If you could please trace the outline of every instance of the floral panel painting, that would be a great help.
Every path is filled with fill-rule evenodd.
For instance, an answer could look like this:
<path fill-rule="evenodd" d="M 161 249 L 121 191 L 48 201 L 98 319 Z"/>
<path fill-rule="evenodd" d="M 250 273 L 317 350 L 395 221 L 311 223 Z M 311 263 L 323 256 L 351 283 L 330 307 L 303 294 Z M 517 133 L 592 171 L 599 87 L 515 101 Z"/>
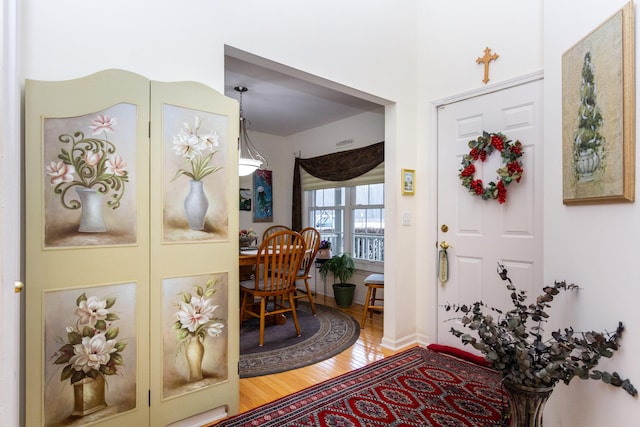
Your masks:
<path fill-rule="evenodd" d="M 227 303 L 228 275 L 224 274 L 216 274 L 163 279 L 163 398 L 169 398 L 209 387 L 228 378 L 228 337 L 227 332 L 228 318 Z"/>
<path fill-rule="evenodd" d="M 136 141 L 136 105 L 121 103 L 104 110 L 81 116 L 65 118 L 44 118 L 44 162 L 43 166 L 45 219 L 44 232 L 45 247 L 57 247 L 126 244 L 136 243 L 136 193 L 135 189 Z"/>
<path fill-rule="evenodd" d="M 165 104 L 162 109 L 163 125 L 163 222 L 164 240 L 170 242 L 179 241 L 226 240 L 228 236 L 228 211 L 226 193 L 228 176 L 227 159 L 228 118 L 222 115 Z"/>
<path fill-rule="evenodd" d="M 45 333 L 44 386 L 44 417 L 46 426 L 82 425 L 134 409 L 136 405 L 136 304 L 136 287 L 134 283 L 90 287 L 79 289 L 46 292 L 44 299 Z"/>

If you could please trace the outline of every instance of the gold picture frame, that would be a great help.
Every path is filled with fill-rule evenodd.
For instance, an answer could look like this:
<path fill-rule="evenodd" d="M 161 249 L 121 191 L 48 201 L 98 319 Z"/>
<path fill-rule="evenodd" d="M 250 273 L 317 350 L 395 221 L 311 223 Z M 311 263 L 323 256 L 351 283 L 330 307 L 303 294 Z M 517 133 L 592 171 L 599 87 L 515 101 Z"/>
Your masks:
<path fill-rule="evenodd" d="M 402 169 L 401 177 L 402 185 L 402 195 L 415 195 L 415 170 L 409 169 Z"/>
<path fill-rule="evenodd" d="M 562 115 L 563 203 L 567 205 L 621 202 L 633 202 L 635 191 L 635 102 L 634 15 L 633 2 L 630 2 L 565 52 L 562 57 Z"/>

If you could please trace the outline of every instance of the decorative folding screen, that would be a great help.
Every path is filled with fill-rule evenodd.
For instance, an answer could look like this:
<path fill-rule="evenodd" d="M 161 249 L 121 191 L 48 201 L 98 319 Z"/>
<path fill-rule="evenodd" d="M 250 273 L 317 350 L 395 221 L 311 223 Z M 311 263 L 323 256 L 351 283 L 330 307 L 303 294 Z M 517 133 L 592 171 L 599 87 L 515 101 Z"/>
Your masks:
<path fill-rule="evenodd" d="M 238 406 L 238 317 L 233 307 L 238 307 L 238 297 L 230 285 L 238 283 L 235 231 L 238 227 L 236 210 L 238 103 L 199 83 L 159 83 L 129 72 L 108 70 L 80 79 L 62 82 L 26 81 L 26 172 L 27 408 L 27 425 L 164 425 L 221 406 L 234 413 Z"/>

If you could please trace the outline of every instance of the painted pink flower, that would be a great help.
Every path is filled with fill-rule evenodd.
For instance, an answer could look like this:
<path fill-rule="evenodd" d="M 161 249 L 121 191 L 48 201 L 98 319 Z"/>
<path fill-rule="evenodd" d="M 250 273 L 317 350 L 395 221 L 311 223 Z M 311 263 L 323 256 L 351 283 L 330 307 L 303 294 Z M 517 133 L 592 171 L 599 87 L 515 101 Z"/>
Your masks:
<path fill-rule="evenodd" d="M 98 371 L 102 365 L 106 365 L 109 361 L 112 353 L 118 350 L 113 347 L 117 344 L 115 340 L 107 340 L 104 334 L 97 334 L 92 337 L 86 336 L 82 338 L 82 343 L 73 345 L 74 355 L 68 360 L 76 371 L 82 371 L 87 373 L 93 369 Z"/>
<path fill-rule="evenodd" d="M 72 165 L 68 165 L 61 161 L 58 162 L 52 161 L 49 166 L 46 166 L 46 174 L 51 177 L 50 182 L 53 187 L 63 182 L 69 182 L 73 181 L 73 174 L 75 173 L 75 169 Z"/>
<path fill-rule="evenodd" d="M 79 302 L 78 306 L 75 311 L 75 313 L 78 317 L 81 324 L 86 324 L 92 327 L 94 326 L 98 320 L 105 320 L 110 311 L 106 307 L 107 303 L 106 300 L 102 300 L 95 296 L 91 296 L 85 300 Z"/>
<path fill-rule="evenodd" d="M 107 115 L 98 114 L 96 118 L 92 122 L 92 124 L 88 127 L 93 130 L 92 134 L 96 135 L 104 131 L 105 132 L 110 133 L 115 132 L 113 128 L 117 123 L 117 118 L 114 117 L 112 118 Z"/>
<path fill-rule="evenodd" d="M 126 172 L 126 168 L 127 164 L 125 160 L 119 155 L 115 155 L 117 156 L 112 157 L 105 162 L 106 173 L 111 174 L 118 176 L 124 176 Z"/>
<path fill-rule="evenodd" d="M 93 151 L 89 150 L 85 155 L 84 159 L 86 163 L 90 166 L 94 166 L 99 162 L 102 157 L 102 152 L 99 151 L 95 153 Z"/>

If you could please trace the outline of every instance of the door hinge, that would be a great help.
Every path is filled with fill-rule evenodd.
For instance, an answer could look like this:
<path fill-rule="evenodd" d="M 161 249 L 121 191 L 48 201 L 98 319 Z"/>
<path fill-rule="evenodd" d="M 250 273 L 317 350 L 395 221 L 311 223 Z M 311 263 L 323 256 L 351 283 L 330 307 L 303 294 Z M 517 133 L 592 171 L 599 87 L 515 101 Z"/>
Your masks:
<path fill-rule="evenodd" d="M 150 408 L 151 404 L 151 393 L 149 388 L 148 393 L 148 405 Z"/>
<path fill-rule="evenodd" d="M 148 127 L 148 136 L 150 140 L 151 138 L 151 123 L 149 120 Z"/>

